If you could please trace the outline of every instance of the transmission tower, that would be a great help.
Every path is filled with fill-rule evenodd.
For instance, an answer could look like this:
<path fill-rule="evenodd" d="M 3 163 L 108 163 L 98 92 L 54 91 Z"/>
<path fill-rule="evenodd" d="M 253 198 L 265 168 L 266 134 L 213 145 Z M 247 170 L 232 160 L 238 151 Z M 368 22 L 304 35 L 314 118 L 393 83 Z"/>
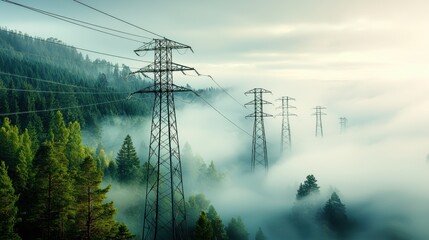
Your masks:
<path fill-rule="evenodd" d="M 326 113 L 322 112 L 325 108 L 326 109 L 325 107 L 317 106 L 313 109 L 315 109 L 315 113 L 311 115 L 315 115 L 316 117 L 316 128 L 315 135 L 316 137 L 320 135 L 322 138 L 323 136 L 323 130 L 322 119 L 322 115 L 326 115 Z"/>
<path fill-rule="evenodd" d="M 250 117 L 254 118 L 253 138 L 252 145 L 251 170 L 254 173 L 256 165 L 260 165 L 264 166 L 265 170 L 268 170 L 268 159 L 265 132 L 263 117 L 272 117 L 272 115 L 263 112 L 263 105 L 272 103 L 263 100 L 263 93 L 271 93 L 270 91 L 260 88 L 255 88 L 250 90 L 245 93 L 246 95 L 250 94 L 254 94 L 254 100 L 244 105 L 254 105 L 254 113 L 245 117 Z"/>
<path fill-rule="evenodd" d="M 277 101 L 281 101 L 281 105 L 282 106 L 278 107 L 282 109 L 282 112 L 277 116 L 282 116 L 282 122 L 281 143 L 281 154 L 285 151 L 290 151 L 292 146 L 291 135 L 290 127 L 289 116 L 298 116 L 295 114 L 293 114 L 289 112 L 290 107 L 291 108 L 297 108 L 289 104 L 290 101 L 294 101 L 296 99 L 287 96 L 277 99 Z"/>
<path fill-rule="evenodd" d="M 154 62 L 151 64 L 135 72 L 143 74 L 148 73 L 154 73 L 154 85 L 134 93 L 152 93 L 155 95 L 152 115 L 152 120 L 148 161 L 146 197 L 144 209 L 144 217 L 142 237 L 143 240 L 171 240 L 186 239 L 187 235 L 186 212 L 182 173 L 176 117 L 174 99 L 174 92 L 192 91 L 190 90 L 173 84 L 173 71 L 180 71 L 182 72 L 196 69 L 181 65 L 172 62 L 172 49 L 189 49 L 192 51 L 191 47 L 165 38 L 161 39 L 155 39 L 134 51 L 138 56 L 140 52 L 154 51 Z"/>
<path fill-rule="evenodd" d="M 347 127 L 347 123 L 348 121 L 346 117 L 341 117 L 339 118 L 340 120 L 340 133 L 344 133 L 345 132 Z"/>

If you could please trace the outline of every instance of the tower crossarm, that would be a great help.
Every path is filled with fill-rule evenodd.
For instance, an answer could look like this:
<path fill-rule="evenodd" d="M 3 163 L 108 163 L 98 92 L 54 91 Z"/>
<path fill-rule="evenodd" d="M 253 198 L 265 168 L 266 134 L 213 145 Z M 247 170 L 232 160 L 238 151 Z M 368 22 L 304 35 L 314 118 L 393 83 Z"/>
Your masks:
<path fill-rule="evenodd" d="M 195 68 L 190 67 L 182 65 L 175 63 L 171 63 L 171 66 L 168 68 L 160 68 L 156 66 L 152 63 L 134 72 L 131 73 L 133 74 L 138 73 L 142 73 L 144 76 L 144 73 L 151 73 L 166 72 L 179 71 L 183 72 L 188 71 L 194 71 L 196 72 Z"/>
<path fill-rule="evenodd" d="M 272 92 L 268 90 L 261 88 L 255 88 L 253 89 L 246 92 L 245 91 L 245 95 L 257 93 L 269 93 L 271 94 Z"/>
<path fill-rule="evenodd" d="M 272 104 L 272 103 L 261 99 L 259 100 L 254 100 L 245 104 L 245 105 L 249 105 L 264 104 Z"/>
<path fill-rule="evenodd" d="M 273 115 L 265 113 L 253 113 L 248 115 L 247 114 L 246 118 L 255 117 L 273 117 Z"/>
<path fill-rule="evenodd" d="M 134 95 L 135 94 L 154 93 L 159 93 L 178 92 L 194 92 L 193 90 L 180 86 L 178 86 L 174 84 L 172 84 L 170 89 L 160 89 L 153 86 L 150 86 L 146 88 L 136 91 L 130 94 L 130 96 Z"/>
<path fill-rule="evenodd" d="M 155 39 L 150 42 L 146 43 L 134 51 L 140 57 L 139 53 L 142 52 L 153 51 L 157 51 L 168 48 L 169 49 L 190 49 L 192 53 L 193 52 L 192 48 L 190 46 L 165 38 L 164 37 L 163 41 L 156 41 Z"/>

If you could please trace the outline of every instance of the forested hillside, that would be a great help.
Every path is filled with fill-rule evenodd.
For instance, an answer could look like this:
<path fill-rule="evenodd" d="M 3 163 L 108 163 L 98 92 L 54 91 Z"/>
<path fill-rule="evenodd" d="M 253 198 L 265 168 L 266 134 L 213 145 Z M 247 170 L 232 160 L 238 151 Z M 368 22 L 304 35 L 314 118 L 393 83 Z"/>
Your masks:
<path fill-rule="evenodd" d="M 21 129 L 27 128 L 38 133 L 46 132 L 53 113 L 52 109 L 62 109 L 66 121 L 79 121 L 83 128 L 97 128 L 99 120 L 104 116 L 127 115 L 149 115 L 150 101 L 140 102 L 124 100 L 129 93 L 148 86 L 149 82 L 143 80 L 137 75 L 128 75 L 132 71 L 126 66 L 114 65 L 104 60 L 91 61 L 87 56 L 85 57 L 74 48 L 65 46 L 61 41 L 54 39 L 39 39 L 10 31 L 0 30 L 0 116 L 7 116 Z M 18 114 L 23 112 L 30 112 L 27 114 Z"/>

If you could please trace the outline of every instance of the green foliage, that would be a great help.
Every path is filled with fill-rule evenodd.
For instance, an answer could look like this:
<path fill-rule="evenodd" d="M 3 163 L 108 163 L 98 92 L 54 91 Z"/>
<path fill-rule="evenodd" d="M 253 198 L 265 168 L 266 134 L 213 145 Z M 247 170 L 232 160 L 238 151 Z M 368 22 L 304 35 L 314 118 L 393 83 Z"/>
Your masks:
<path fill-rule="evenodd" d="M 226 231 L 225 232 L 225 227 L 220 217 L 213 206 L 211 205 L 210 205 L 207 216 L 208 216 L 209 219 L 212 227 L 213 234 L 212 239 L 215 240 L 226 240 L 228 239 Z"/>
<path fill-rule="evenodd" d="M 238 219 L 232 218 L 227 227 L 226 230 L 229 240 L 248 240 L 249 238 L 249 234 L 241 218 L 241 217 L 236 218 Z"/>
<path fill-rule="evenodd" d="M 9 239 L 13 240 L 16 239 L 20 239 L 16 233 L 14 229 L 17 221 L 17 215 L 18 209 L 16 205 L 18 197 L 15 193 L 14 189 L 12 185 L 12 182 L 7 173 L 7 169 L 5 163 L 1 160 L 0 169 L 0 217 L 1 215 L 0 222 L 0 239 Z"/>
<path fill-rule="evenodd" d="M 68 142 L 68 138 L 70 133 L 68 128 L 66 126 L 62 113 L 58 110 L 53 116 L 50 123 L 50 128 L 49 130 L 50 138 L 49 140 L 55 144 L 64 148 Z"/>
<path fill-rule="evenodd" d="M 187 208 L 188 220 L 191 224 L 192 223 L 196 222 L 198 218 L 201 211 L 207 211 L 210 204 L 210 201 L 206 199 L 205 195 L 203 194 L 196 194 L 198 195 L 190 196 L 187 203 Z"/>
<path fill-rule="evenodd" d="M 255 236 L 255 240 L 267 240 L 267 239 L 260 226 Z"/>
<path fill-rule="evenodd" d="M 82 162 L 84 158 L 84 149 L 82 145 L 80 124 L 76 121 L 72 123 L 69 123 L 68 128 L 69 133 L 67 143 L 65 149 L 65 154 L 69 162 L 69 168 L 72 169 L 77 169 Z"/>
<path fill-rule="evenodd" d="M 300 200 L 312 194 L 316 194 L 319 193 L 319 186 L 317 185 L 317 181 L 315 177 L 312 175 L 308 175 L 306 178 L 305 182 L 302 184 L 300 184 L 298 191 L 297 189 L 296 199 L 299 200 Z"/>
<path fill-rule="evenodd" d="M 67 162 L 63 153 L 57 150 L 51 142 L 45 142 L 40 147 L 36 154 L 33 162 L 35 175 L 33 187 L 30 190 L 32 197 L 29 216 L 27 220 L 28 226 L 35 237 L 46 238 L 61 238 L 65 236 L 66 232 L 65 226 L 70 226 L 71 220 L 73 213 L 72 205 L 73 199 L 71 179 L 67 171 Z"/>
<path fill-rule="evenodd" d="M 198 240 L 208 240 L 212 238 L 213 234 L 213 232 L 211 224 L 208 218 L 207 219 L 207 214 L 203 211 L 201 211 L 200 215 L 196 223 L 195 234 L 195 239 Z"/>
<path fill-rule="evenodd" d="M 117 223 L 116 226 L 116 231 L 114 235 L 113 236 L 112 240 L 129 240 L 134 239 L 135 236 L 130 233 L 128 228 L 126 225 L 119 223 Z"/>
<path fill-rule="evenodd" d="M 207 187 L 211 187 L 215 186 L 221 182 L 224 178 L 224 174 L 218 172 L 212 160 L 207 168 L 205 164 L 204 164 L 200 166 L 199 173 L 199 178 L 198 178 L 203 185 Z"/>
<path fill-rule="evenodd" d="M 140 171 L 139 160 L 135 149 L 133 145 L 131 137 L 127 135 L 120 150 L 117 155 L 116 159 L 117 169 L 117 180 L 121 183 L 130 183 L 134 182 L 135 183 L 138 179 Z"/>
<path fill-rule="evenodd" d="M 3 124 L 0 130 L 0 151 L 2 159 L 8 167 L 10 172 L 10 176 L 14 179 L 16 175 L 16 169 L 18 161 L 18 155 L 20 147 L 20 140 L 19 131 L 18 127 L 11 124 L 11 120 L 8 118 L 4 118 Z"/>
<path fill-rule="evenodd" d="M 9 174 L 12 179 L 14 179 L 13 184 L 15 189 L 17 193 L 22 193 L 27 188 L 27 184 L 29 177 L 29 169 L 31 166 L 31 162 L 33 157 L 33 153 L 31 147 L 32 145 L 28 130 L 25 130 L 23 134 L 20 134 L 17 126 L 11 124 L 10 118 L 4 118 L 3 124 L 0 129 L 0 155 L 5 162 L 9 169 Z"/>
<path fill-rule="evenodd" d="M 75 220 L 77 234 L 84 239 L 106 239 L 116 231 L 114 217 L 116 210 L 113 206 L 113 202 L 104 203 L 107 194 L 110 188 L 110 185 L 103 189 L 100 188 L 102 180 L 102 171 L 97 166 L 95 161 L 91 156 L 87 156 L 84 161 L 80 166 L 79 176 L 76 182 L 75 191 L 77 191 L 77 199 L 76 222 Z"/>
<path fill-rule="evenodd" d="M 349 225 L 348 218 L 346 212 L 346 207 L 341 201 L 338 195 L 334 191 L 330 198 L 326 203 L 322 210 L 321 214 L 321 218 L 324 224 L 332 231 L 341 235 L 344 235 L 348 229 Z"/>

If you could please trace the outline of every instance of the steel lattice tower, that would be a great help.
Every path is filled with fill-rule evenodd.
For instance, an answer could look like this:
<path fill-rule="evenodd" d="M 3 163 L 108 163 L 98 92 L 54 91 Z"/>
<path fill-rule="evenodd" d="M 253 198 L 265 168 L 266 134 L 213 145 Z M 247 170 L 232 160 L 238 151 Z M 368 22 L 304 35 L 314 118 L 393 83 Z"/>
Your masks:
<path fill-rule="evenodd" d="M 345 132 L 347 127 L 347 123 L 348 121 L 346 117 L 341 117 L 339 118 L 340 120 L 340 133 L 344 133 Z"/>
<path fill-rule="evenodd" d="M 297 108 L 289 104 L 290 101 L 294 101 L 296 99 L 287 96 L 277 99 L 277 101 L 281 101 L 281 106 L 278 108 L 281 108 L 282 112 L 277 116 L 282 116 L 282 122 L 281 143 L 281 153 L 285 152 L 286 151 L 290 151 L 292 146 L 291 135 L 290 127 L 289 116 L 298 116 L 295 114 L 293 114 L 289 112 L 290 107 L 291 108 Z"/>
<path fill-rule="evenodd" d="M 263 112 L 263 105 L 272 103 L 263 100 L 263 93 L 271 93 L 270 91 L 260 88 L 255 88 L 244 93 L 247 95 L 250 94 L 254 94 L 254 100 L 244 105 L 254 105 L 254 113 L 245 117 L 250 117 L 254 118 L 253 139 L 252 144 L 252 148 L 251 167 L 252 173 L 255 169 L 256 165 L 262 165 L 268 171 L 268 160 L 266 140 L 264 123 L 263 118 L 266 117 L 272 117 L 272 115 Z"/>
<path fill-rule="evenodd" d="M 322 119 L 322 115 L 326 115 L 326 113 L 323 113 L 322 110 L 326 109 L 325 107 L 317 106 L 313 109 L 315 109 L 315 113 L 311 115 L 315 115 L 316 117 L 316 129 L 315 134 L 316 138 L 320 134 L 321 137 L 323 137 L 323 130 Z"/>
<path fill-rule="evenodd" d="M 146 198 L 144 209 L 144 221 L 143 226 L 142 239 L 147 240 L 170 240 L 187 239 L 187 231 L 185 201 L 183 184 L 182 173 L 176 117 L 174 99 L 174 92 L 189 91 L 190 90 L 173 84 L 173 71 L 180 71 L 195 70 L 195 69 L 181 65 L 172 62 L 172 49 L 191 49 L 191 47 L 165 38 L 161 39 L 155 39 L 134 51 L 138 56 L 140 52 L 154 51 L 154 63 L 142 68 L 134 73 L 154 73 L 154 85 L 134 93 L 155 93 L 153 109 L 148 162 L 152 167 L 148 167 L 147 178 Z M 150 181 L 150 176 L 156 176 L 154 181 Z"/>

